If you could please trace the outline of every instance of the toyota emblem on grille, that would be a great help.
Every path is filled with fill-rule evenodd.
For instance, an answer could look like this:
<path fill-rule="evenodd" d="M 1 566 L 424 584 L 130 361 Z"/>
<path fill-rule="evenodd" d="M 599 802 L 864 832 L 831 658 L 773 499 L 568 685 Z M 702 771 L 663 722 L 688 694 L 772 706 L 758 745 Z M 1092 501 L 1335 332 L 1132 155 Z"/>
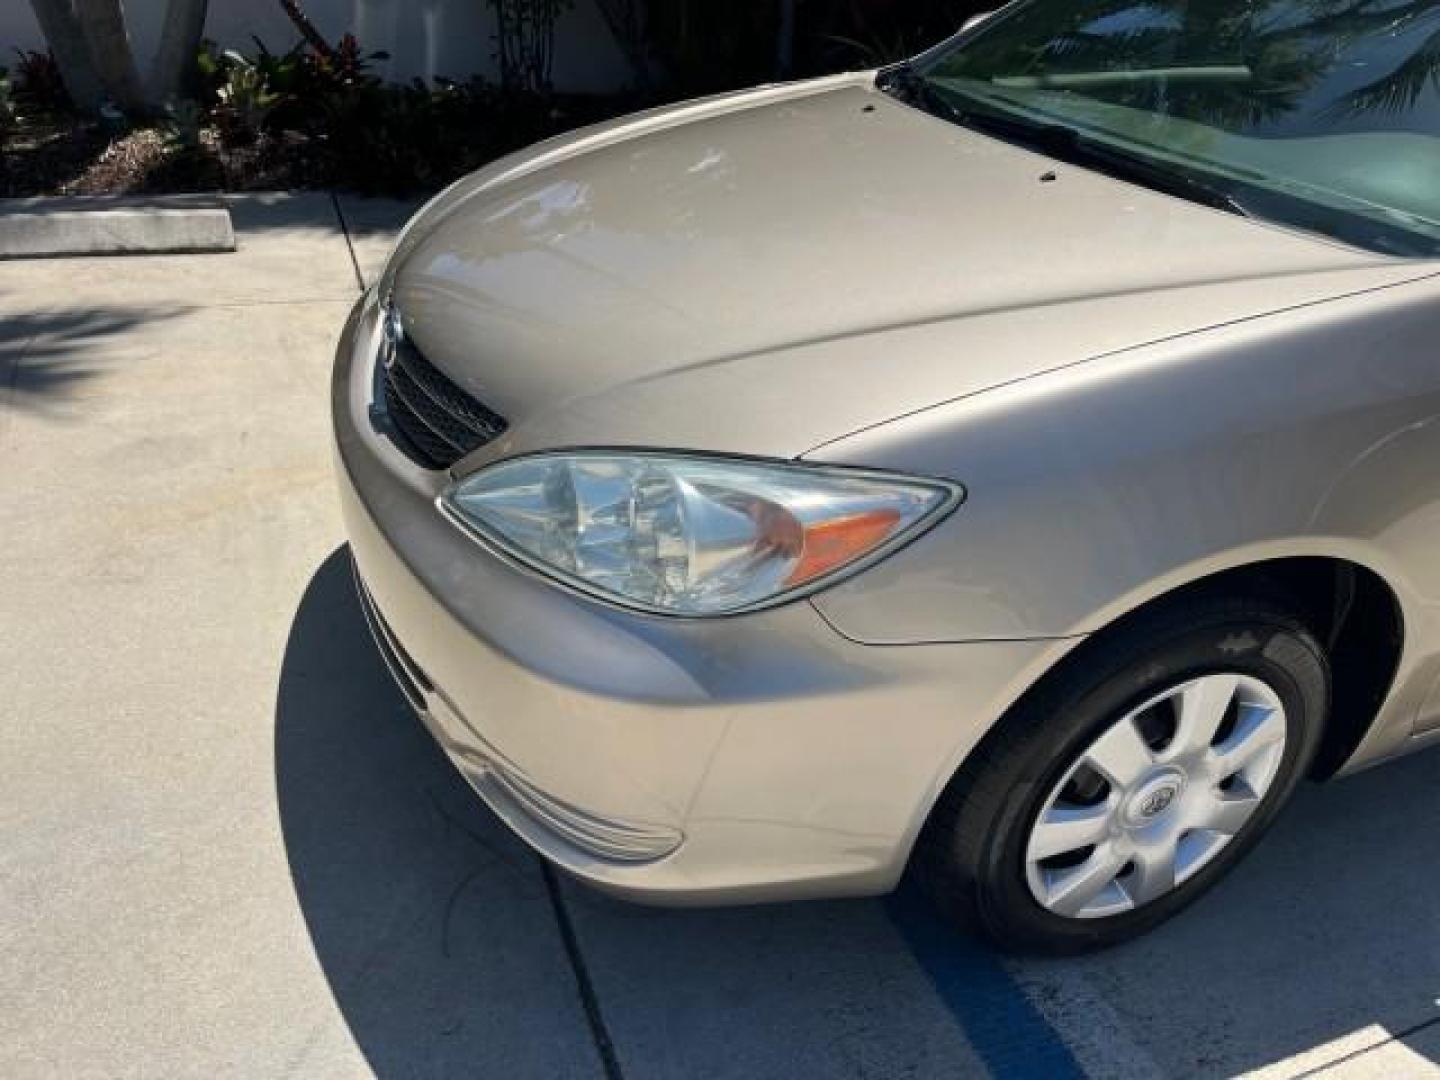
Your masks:
<path fill-rule="evenodd" d="M 404 336 L 403 322 L 399 310 L 392 305 L 387 305 L 384 310 L 382 321 L 383 342 L 381 356 L 383 366 L 387 371 L 394 367 L 399 346 Z"/>

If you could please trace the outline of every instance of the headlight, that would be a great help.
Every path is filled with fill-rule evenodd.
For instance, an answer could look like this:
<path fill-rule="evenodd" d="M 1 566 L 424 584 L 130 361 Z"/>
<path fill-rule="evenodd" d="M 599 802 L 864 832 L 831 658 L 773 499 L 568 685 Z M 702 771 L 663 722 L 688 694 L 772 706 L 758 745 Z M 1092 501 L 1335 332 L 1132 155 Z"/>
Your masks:
<path fill-rule="evenodd" d="M 650 612 L 692 616 L 728 614 L 773 604 L 874 561 L 940 518 L 961 499 L 960 488 L 943 482 L 833 469 L 648 452 L 583 452 L 545 454 L 499 463 L 458 482 L 442 497 L 441 505 L 458 523 L 546 574 L 618 603 Z"/>

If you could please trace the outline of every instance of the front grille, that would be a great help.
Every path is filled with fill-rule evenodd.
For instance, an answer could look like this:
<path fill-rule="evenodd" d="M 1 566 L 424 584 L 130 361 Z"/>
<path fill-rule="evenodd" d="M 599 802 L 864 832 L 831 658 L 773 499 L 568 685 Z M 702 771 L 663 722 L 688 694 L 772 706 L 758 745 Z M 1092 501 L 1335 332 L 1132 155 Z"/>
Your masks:
<path fill-rule="evenodd" d="M 508 425 L 504 419 L 466 393 L 424 357 L 408 337 L 397 335 L 398 340 L 381 347 L 387 351 L 383 388 L 385 409 L 391 423 L 396 443 L 417 463 L 429 469 L 444 469 L 502 434 Z"/>

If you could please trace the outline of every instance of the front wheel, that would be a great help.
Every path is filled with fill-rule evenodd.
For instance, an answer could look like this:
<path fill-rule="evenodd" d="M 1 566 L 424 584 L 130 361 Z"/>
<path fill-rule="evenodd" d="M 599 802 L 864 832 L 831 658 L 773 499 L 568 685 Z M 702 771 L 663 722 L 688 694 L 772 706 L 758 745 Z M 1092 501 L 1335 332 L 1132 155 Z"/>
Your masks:
<path fill-rule="evenodd" d="M 918 844 L 914 867 L 945 911 L 974 923 L 1004 948 L 1062 954 L 1112 945 L 1148 931 L 1199 897 L 1252 848 L 1288 799 L 1314 757 L 1328 706 L 1328 672 L 1324 652 L 1312 635 L 1281 606 L 1258 600 L 1211 599 L 1185 602 L 1145 615 L 1079 652 L 996 728 L 948 786 Z"/>

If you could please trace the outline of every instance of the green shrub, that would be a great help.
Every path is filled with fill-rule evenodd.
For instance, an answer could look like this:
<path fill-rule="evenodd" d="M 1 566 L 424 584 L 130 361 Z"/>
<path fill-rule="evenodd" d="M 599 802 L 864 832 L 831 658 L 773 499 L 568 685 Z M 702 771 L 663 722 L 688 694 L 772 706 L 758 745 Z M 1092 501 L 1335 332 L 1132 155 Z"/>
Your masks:
<path fill-rule="evenodd" d="M 166 117 L 165 132 L 170 142 L 181 149 L 189 151 L 199 149 L 202 141 L 202 133 L 208 119 L 206 112 L 196 100 L 184 99 L 166 106 Z"/>
<path fill-rule="evenodd" d="M 18 60 L 12 79 L 12 91 L 28 108 L 38 112 L 65 113 L 73 111 L 73 105 L 54 57 L 50 51 L 25 50 L 15 49 Z"/>
<path fill-rule="evenodd" d="M 0 141 L 15 127 L 17 115 L 12 82 L 7 69 L 0 67 Z"/>
<path fill-rule="evenodd" d="M 282 95 L 269 84 L 267 75 L 258 65 L 231 49 L 221 55 L 224 62 L 223 74 L 216 91 L 216 120 L 228 141 L 242 145 L 255 141 L 272 112 L 282 100 Z"/>

